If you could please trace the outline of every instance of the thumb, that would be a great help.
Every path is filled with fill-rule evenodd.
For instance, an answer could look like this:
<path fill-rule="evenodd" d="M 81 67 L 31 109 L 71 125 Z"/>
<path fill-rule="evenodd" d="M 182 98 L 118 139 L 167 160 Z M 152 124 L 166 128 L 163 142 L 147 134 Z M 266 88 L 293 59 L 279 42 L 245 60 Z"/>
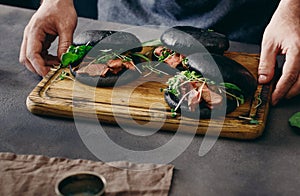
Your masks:
<path fill-rule="evenodd" d="M 59 40 L 57 52 L 59 59 L 61 59 L 62 54 L 66 52 L 68 48 L 72 43 L 73 37 L 73 33 L 66 32 L 62 32 L 59 36 Z"/>
<path fill-rule="evenodd" d="M 258 70 L 258 82 L 262 84 L 263 84 L 267 83 L 271 81 L 274 75 L 274 73 L 276 62 L 276 58 L 278 50 L 273 44 L 266 44 L 263 42 L 260 56 L 260 60 Z"/>

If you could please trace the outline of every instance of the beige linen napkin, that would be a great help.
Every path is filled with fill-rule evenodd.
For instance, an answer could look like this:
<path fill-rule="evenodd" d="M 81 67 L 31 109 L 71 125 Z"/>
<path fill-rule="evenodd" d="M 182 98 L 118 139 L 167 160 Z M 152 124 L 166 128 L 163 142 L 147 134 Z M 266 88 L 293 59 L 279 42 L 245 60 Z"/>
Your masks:
<path fill-rule="evenodd" d="M 142 164 L 135 164 L 127 162 L 115 162 L 107 164 L 106 163 L 80 159 L 74 160 L 62 158 L 52 158 L 36 155 L 18 155 L 10 153 L 0 153 L 0 195 L 51 195 L 51 196 L 55 195 L 55 185 L 58 180 L 67 174 L 80 171 L 88 171 L 95 172 L 104 176 L 107 181 L 106 195 L 127 195 L 134 196 L 138 195 L 153 196 L 155 195 L 164 196 L 168 195 L 171 183 L 174 167 L 170 165 Z"/>

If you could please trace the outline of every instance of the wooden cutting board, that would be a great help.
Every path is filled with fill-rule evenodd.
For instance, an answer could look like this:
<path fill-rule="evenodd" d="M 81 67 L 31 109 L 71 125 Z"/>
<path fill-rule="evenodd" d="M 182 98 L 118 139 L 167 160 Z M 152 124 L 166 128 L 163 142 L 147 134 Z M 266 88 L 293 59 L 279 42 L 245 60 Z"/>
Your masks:
<path fill-rule="evenodd" d="M 170 109 L 164 100 L 164 96 L 160 89 L 165 87 L 166 77 L 160 77 L 154 74 L 145 78 L 141 77 L 136 81 L 130 83 L 123 86 L 111 88 L 95 88 L 70 79 L 59 80 L 59 77 L 62 71 L 69 72 L 68 68 L 64 68 L 56 71 L 51 71 L 34 89 L 27 98 L 27 107 L 33 114 L 72 118 L 75 116 L 90 119 L 98 118 L 102 122 L 117 124 L 125 124 L 134 127 L 164 130 L 169 131 L 179 131 L 193 132 L 195 129 L 197 134 L 205 134 L 209 128 L 208 134 L 215 134 L 220 132 L 220 136 L 224 137 L 240 139 L 251 139 L 259 137 L 263 132 L 267 118 L 272 87 L 271 85 L 259 85 L 253 99 L 248 101 L 239 107 L 233 112 L 226 115 L 224 122 L 221 118 L 198 120 L 180 116 L 172 117 Z M 256 77 L 259 58 L 258 54 L 251 54 L 232 52 L 227 52 L 225 55 L 235 60 L 243 65 Z M 255 116 L 255 121 L 250 119 Z"/>

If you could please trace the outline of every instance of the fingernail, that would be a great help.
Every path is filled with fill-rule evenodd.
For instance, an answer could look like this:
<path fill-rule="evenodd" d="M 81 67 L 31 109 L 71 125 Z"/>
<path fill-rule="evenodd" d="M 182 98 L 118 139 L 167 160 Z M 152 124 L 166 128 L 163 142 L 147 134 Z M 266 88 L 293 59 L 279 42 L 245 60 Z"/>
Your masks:
<path fill-rule="evenodd" d="M 261 82 L 265 82 L 267 79 L 268 78 L 264 75 L 259 75 L 259 81 Z"/>

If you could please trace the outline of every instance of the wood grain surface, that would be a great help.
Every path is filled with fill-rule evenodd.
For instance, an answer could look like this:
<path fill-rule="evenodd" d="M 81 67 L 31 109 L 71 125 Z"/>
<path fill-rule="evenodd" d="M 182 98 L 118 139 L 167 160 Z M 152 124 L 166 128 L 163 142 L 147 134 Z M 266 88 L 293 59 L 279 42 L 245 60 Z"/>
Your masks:
<path fill-rule="evenodd" d="M 218 134 L 222 137 L 241 139 L 251 139 L 259 137 L 262 133 L 264 129 L 268 114 L 271 91 L 271 85 L 259 85 L 252 100 L 247 101 L 233 112 L 226 115 L 225 120 L 220 118 L 197 120 L 177 115 L 175 118 L 171 116 L 170 107 L 164 102 L 164 96 L 160 89 L 165 87 L 165 83 L 169 77 L 160 77 L 154 74 L 147 77 L 141 77 L 137 80 L 128 84 L 122 86 L 111 88 L 92 87 L 76 81 L 71 75 L 71 79 L 60 80 L 59 77 L 62 71 L 69 72 L 68 68 L 64 68 L 56 71 L 51 71 L 33 90 L 27 98 L 27 106 L 30 112 L 34 114 L 69 118 L 83 118 L 93 120 L 97 119 L 102 122 L 135 127 L 141 129 L 149 130 L 153 129 L 171 131 L 182 131 L 200 134 L 210 134 L 214 135 Z M 235 60 L 243 65 L 256 77 L 259 58 L 258 54 L 251 54 L 232 52 L 227 52 L 225 55 Z M 253 117 L 257 121 L 250 121 Z"/>

